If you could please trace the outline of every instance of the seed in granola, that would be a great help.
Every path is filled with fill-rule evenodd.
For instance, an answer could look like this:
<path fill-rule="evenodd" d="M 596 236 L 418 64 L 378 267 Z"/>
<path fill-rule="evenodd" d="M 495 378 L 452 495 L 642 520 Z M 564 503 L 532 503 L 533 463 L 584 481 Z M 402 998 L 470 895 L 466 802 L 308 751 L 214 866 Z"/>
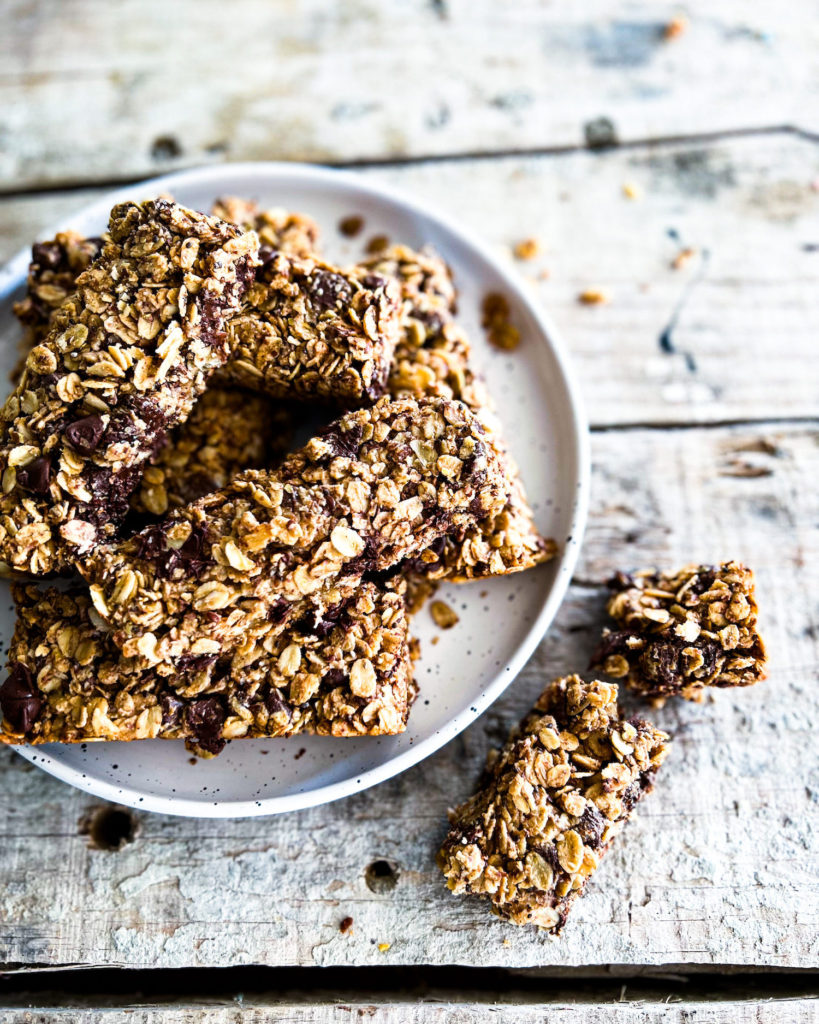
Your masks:
<path fill-rule="evenodd" d="M 442 629 L 449 629 L 455 626 L 459 621 L 459 617 L 455 611 L 447 604 L 441 600 L 434 600 L 430 606 L 430 612 L 436 624 Z"/>

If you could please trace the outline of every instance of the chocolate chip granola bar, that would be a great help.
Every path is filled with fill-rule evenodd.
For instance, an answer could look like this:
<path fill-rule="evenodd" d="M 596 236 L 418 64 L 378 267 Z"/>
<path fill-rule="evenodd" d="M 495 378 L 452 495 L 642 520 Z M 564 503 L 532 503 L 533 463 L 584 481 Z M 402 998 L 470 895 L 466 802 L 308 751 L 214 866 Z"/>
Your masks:
<path fill-rule="evenodd" d="M 100 615 L 112 625 L 116 642 L 142 665 L 170 674 L 181 659 L 229 652 L 243 642 L 283 630 L 310 595 L 315 602 L 330 585 L 352 593 L 364 573 L 384 571 L 424 549 L 442 535 L 497 512 L 507 499 L 508 487 L 497 452 L 478 420 L 461 404 L 438 399 L 402 400 L 351 412 L 286 460 L 275 472 L 248 471 L 235 478 L 229 486 L 177 511 L 116 547 L 95 552 L 79 567 L 91 585 L 92 600 Z"/>
<path fill-rule="evenodd" d="M 388 278 L 372 273 L 345 272 L 315 259 L 299 259 L 269 249 L 261 255 L 265 261 L 248 293 L 242 313 L 232 319 L 229 328 L 231 359 L 224 372 L 227 380 L 274 396 L 313 401 L 322 399 L 347 407 L 371 403 L 384 393 L 399 329 L 399 309 L 397 287 Z"/>
<path fill-rule="evenodd" d="M 153 464 L 145 470 L 140 485 L 131 497 L 131 507 L 135 512 L 162 517 L 170 508 L 179 508 L 213 491 L 223 489 L 237 473 L 250 468 L 272 468 L 279 462 L 289 447 L 293 432 L 291 411 L 284 405 L 259 394 L 254 394 L 235 388 L 214 387 L 207 390 L 194 408 L 187 422 L 177 427 Z"/>
<path fill-rule="evenodd" d="M 450 813 L 451 827 L 437 859 L 452 892 L 488 896 L 494 912 L 516 924 L 534 924 L 548 931 L 560 932 L 573 902 L 581 896 L 600 859 L 631 816 L 636 803 L 652 788 L 654 775 L 668 753 L 668 736 L 640 719 L 623 720 L 617 704 L 618 686 L 598 681 L 586 682 L 576 675 L 556 680 L 546 687 L 532 711 L 491 762 L 479 793 Z"/>
<path fill-rule="evenodd" d="M 237 307 L 255 271 L 257 241 L 254 234 L 242 234 L 235 226 L 190 211 L 165 200 L 121 204 L 113 209 L 103 253 L 77 278 L 77 292 L 58 310 L 46 338 L 30 351 L 20 383 L 3 407 L 0 449 L 0 558 L 7 568 L 41 574 L 59 571 L 114 534 L 143 467 L 167 430 L 186 418 L 211 373 L 228 358 L 225 317 Z"/>
<path fill-rule="evenodd" d="M 387 588 L 366 582 L 350 597 L 325 611 L 323 616 L 306 615 L 287 632 L 258 645 L 251 640 L 227 659 L 199 658 L 168 679 L 151 670 L 140 670 L 122 656 L 84 591 L 64 592 L 14 584 L 13 591 L 19 618 L 9 653 L 9 676 L 0 689 L 3 722 L 0 743 L 82 742 L 155 738 L 185 739 L 189 748 L 206 757 L 219 753 L 228 739 L 309 734 L 348 736 L 396 734 L 405 728 L 411 693 L 406 617 L 400 588 Z"/>
<path fill-rule="evenodd" d="M 526 570 L 555 556 L 556 545 L 538 534 L 517 466 L 501 437 L 486 387 L 470 366 L 472 349 L 466 336 L 453 318 L 457 300 L 449 271 L 445 263 L 430 249 L 417 253 L 404 246 L 395 246 L 364 264 L 368 269 L 397 278 L 402 288 L 402 330 L 388 384 L 391 395 L 434 395 L 463 400 L 490 427 L 503 454 L 512 486 L 509 500 L 502 511 L 483 523 L 442 539 L 437 548 L 423 553 L 412 565 L 412 571 L 430 580 L 445 579 L 460 581 Z"/>
<path fill-rule="evenodd" d="M 672 574 L 650 570 L 629 574 L 619 573 L 608 583 L 613 592 L 606 609 L 618 626 L 615 630 L 606 629 L 592 660 L 592 665 L 613 677 L 625 679 L 629 687 L 644 695 L 662 698 L 675 694 L 691 700 L 701 700 L 706 687 L 750 686 L 765 677 L 766 652 L 757 628 L 757 608 L 752 571 L 735 562 L 727 562 L 718 566 L 690 565 Z"/>
<path fill-rule="evenodd" d="M 259 238 L 262 258 L 266 258 L 273 249 L 291 256 L 307 258 L 317 255 L 319 248 L 319 228 L 315 221 L 305 215 L 278 208 L 262 210 L 256 202 L 236 197 L 225 197 L 216 201 L 211 211 L 212 215 L 250 230 L 255 230 Z"/>

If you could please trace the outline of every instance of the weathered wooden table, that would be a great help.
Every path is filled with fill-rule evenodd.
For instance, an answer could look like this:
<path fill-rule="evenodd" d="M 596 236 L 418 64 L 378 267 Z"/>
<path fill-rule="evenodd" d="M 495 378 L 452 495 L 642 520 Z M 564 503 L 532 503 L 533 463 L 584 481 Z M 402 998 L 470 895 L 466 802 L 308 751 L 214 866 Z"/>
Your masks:
<path fill-rule="evenodd" d="M 457 0 L 340 3 L 191 0 L 141 2 L 5 0 L 0 83 L 0 245 L 5 259 L 49 223 L 115 182 L 214 160 L 292 158 L 342 164 L 436 202 L 505 252 L 526 236 L 542 240 L 543 256 L 518 267 L 566 335 L 584 391 L 593 428 L 594 479 L 590 522 L 576 579 L 552 629 L 515 685 L 481 720 L 441 752 L 395 780 L 337 804 L 269 820 L 198 821 L 116 811 L 44 775 L 10 752 L 0 753 L 1 1019 L 9 1022 L 119 1020 L 158 1021 L 241 1020 L 400 1021 L 814 1021 L 819 948 L 819 650 L 819 193 L 817 21 L 815 3 L 799 0 L 766 11 L 732 0 L 689 6 L 687 22 L 672 5 L 626 0 L 571 5 Z M 551 676 L 582 667 L 602 619 L 603 582 L 615 567 L 740 558 L 756 568 L 771 660 L 770 680 L 749 692 L 723 692 L 701 706 L 672 704 L 653 715 L 677 737 L 662 784 L 600 870 L 560 941 L 502 925 L 477 902 L 449 898 L 432 862 L 448 806 L 470 792 L 485 755 Z M 591 287 L 611 294 L 608 305 L 581 306 L 577 294 Z M 670 266 L 683 247 L 695 250 L 685 267 Z"/>

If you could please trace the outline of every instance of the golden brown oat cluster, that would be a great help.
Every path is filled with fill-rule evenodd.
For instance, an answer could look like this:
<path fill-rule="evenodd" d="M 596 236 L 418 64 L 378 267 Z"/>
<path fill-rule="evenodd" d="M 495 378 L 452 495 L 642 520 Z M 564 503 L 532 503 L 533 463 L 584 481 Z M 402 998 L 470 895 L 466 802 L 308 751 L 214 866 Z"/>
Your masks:
<path fill-rule="evenodd" d="M 614 576 L 609 585 L 613 592 L 606 609 L 618 628 L 605 631 L 590 665 L 615 678 L 624 678 L 629 687 L 643 695 L 661 698 L 677 694 L 691 700 L 701 700 L 706 687 L 750 686 L 765 677 L 766 652 L 757 628 L 757 608 L 752 571 L 734 561 L 715 566 L 692 565 L 668 574 L 651 570 Z"/>
<path fill-rule="evenodd" d="M 488 897 L 495 912 L 516 924 L 533 924 L 556 933 L 562 928 L 572 904 L 584 891 L 588 879 L 633 812 L 636 803 L 652 788 L 654 775 L 668 753 L 668 736 L 641 719 L 625 720 L 617 704 L 618 686 L 600 681 L 586 682 L 576 675 L 555 680 L 546 687 L 533 709 L 499 752 L 490 757 L 485 781 L 476 795 L 450 813 L 451 827 L 437 858 L 451 891 Z"/>

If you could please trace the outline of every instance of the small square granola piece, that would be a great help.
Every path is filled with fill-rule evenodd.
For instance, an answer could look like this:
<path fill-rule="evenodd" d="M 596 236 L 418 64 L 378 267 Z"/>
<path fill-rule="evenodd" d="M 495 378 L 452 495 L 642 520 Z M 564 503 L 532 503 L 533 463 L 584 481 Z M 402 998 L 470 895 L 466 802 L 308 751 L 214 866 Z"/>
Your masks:
<path fill-rule="evenodd" d="M 729 687 L 752 685 L 765 677 L 766 651 L 757 629 L 757 609 L 752 572 L 737 562 L 727 562 L 717 566 L 691 565 L 671 574 L 648 570 L 632 574 L 618 573 L 608 584 L 613 592 L 606 609 L 618 626 L 615 630 L 606 629 L 590 665 L 615 678 L 624 678 L 630 688 L 646 696 L 661 697 L 678 695 L 690 700 L 701 700 L 706 686 Z"/>
<path fill-rule="evenodd" d="M 476 795 L 450 813 L 451 828 L 437 858 L 451 892 L 488 896 L 494 912 L 516 924 L 533 924 L 556 934 L 562 929 L 573 901 L 583 894 L 588 879 L 644 794 L 652 789 L 654 774 L 669 752 L 668 736 L 640 718 L 623 719 L 617 703 L 618 686 L 600 681 L 585 682 L 575 674 L 552 682 L 499 753 L 491 755 L 484 783 Z"/>

